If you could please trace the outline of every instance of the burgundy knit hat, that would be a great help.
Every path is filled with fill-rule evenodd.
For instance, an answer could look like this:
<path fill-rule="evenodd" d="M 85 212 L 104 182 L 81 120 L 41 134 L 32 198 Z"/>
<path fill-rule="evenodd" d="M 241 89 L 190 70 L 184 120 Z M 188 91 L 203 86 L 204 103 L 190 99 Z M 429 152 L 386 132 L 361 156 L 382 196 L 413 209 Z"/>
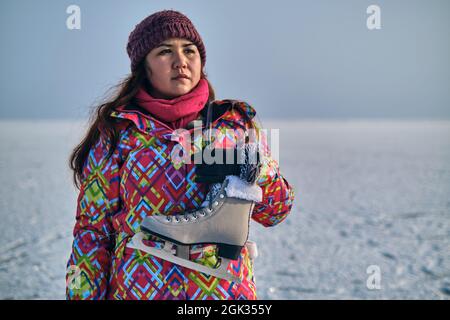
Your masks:
<path fill-rule="evenodd" d="M 202 68 L 205 64 L 206 60 L 206 51 L 202 39 L 192 23 L 187 17 L 178 11 L 168 10 L 164 10 L 155 13 L 149 16 L 136 25 L 134 30 L 130 33 L 127 46 L 127 52 L 131 61 L 131 70 L 134 71 L 142 60 L 151 50 L 159 45 L 165 40 L 172 37 L 183 38 L 191 41 L 197 46 L 201 58 Z"/>

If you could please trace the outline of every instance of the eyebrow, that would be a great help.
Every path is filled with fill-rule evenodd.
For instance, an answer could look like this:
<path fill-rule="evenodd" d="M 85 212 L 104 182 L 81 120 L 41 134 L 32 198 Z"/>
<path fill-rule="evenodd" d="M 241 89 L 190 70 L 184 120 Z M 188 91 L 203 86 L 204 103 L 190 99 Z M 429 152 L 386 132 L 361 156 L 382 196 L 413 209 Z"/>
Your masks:
<path fill-rule="evenodd" d="M 160 47 L 165 46 L 170 47 L 174 46 L 173 45 L 165 43 L 163 43 L 158 46 Z M 187 47 L 192 45 L 196 45 L 193 43 L 185 43 L 187 44 L 183 44 L 182 47 Z"/>

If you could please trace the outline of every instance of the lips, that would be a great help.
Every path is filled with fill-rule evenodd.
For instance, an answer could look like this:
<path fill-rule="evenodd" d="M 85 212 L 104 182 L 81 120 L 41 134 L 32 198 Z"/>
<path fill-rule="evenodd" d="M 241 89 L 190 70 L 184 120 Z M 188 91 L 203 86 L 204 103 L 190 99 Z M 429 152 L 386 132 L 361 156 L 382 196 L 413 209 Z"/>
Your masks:
<path fill-rule="evenodd" d="M 174 80 L 181 79 L 189 79 L 189 78 L 188 76 L 184 74 L 181 74 L 173 78 Z"/>

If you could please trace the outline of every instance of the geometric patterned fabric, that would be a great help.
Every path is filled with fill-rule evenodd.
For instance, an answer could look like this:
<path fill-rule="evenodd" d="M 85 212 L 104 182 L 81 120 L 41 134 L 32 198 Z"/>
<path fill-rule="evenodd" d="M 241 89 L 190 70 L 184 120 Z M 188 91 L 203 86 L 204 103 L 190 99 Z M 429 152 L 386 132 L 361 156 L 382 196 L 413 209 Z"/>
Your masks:
<path fill-rule="evenodd" d="M 83 178 L 78 197 L 72 249 L 68 263 L 66 299 L 118 299 L 147 300 L 168 299 L 185 300 L 236 299 L 257 300 L 253 263 L 245 245 L 238 259 L 229 264 L 228 271 L 241 277 L 242 283 L 234 283 L 185 268 L 138 250 L 125 247 L 132 237 L 138 231 L 140 224 L 145 217 L 155 214 L 172 215 L 186 210 L 200 207 L 208 191 L 206 185 L 195 182 L 195 166 L 179 156 L 182 139 L 168 127 L 149 115 L 141 113 L 137 110 L 113 111 L 111 115 L 119 120 L 120 140 L 112 156 L 107 158 L 109 143 L 103 135 L 91 149 L 83 169 Z M 271 158 L 266 139 L 254 119 L 256 111 L 245 102 L 231 100 L 214 101 L 213 108 L 226 108 L 226 112 L 213 122 L 213 128 L 218 130 L 213 141 L 216 147 L 228 147 L 237 141 L 229 129 L 256 127 L 261 135 L 263 150 L 263 164 L 257 184 L 261 186 L 263 193 L 263 201 L 255 204 L 251 219 L 267 227 L 274 226 L 286 219 L 291 210 L 294 198 L 294 191 L 280 172 L 276 161 Z M 204 244 L 193 246 L 196 251 L 190 255 L 190 260 L 207 265 L 214 265 L 217 258 L 215 245 Z M 147 236 L 144 242 L 149 246 L 162 247 L 162 242 L 157 237 Z M 195 138 L 189 151 L 191 155 L 201 149 L 202 140 Z M 78 272 L 77 282 L 72 282 L 74 269 Z"/>

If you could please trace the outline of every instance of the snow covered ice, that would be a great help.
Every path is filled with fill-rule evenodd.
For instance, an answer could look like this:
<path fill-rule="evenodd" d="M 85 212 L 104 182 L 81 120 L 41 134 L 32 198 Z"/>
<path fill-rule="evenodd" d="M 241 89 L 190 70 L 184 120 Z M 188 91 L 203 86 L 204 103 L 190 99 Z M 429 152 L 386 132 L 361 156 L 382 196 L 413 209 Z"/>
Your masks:
<path fill-rule="evenodd" d="M 250 238 L 258 243 L 259 256 L 255 262 L 255 273 L 258 295 L 262 299 L 450 299 L 450 121 L 353 121 L 297 121 L 263 122 L 264 127 L 280 128 L 280 169 L 295 190 L 296 198 L 290 216 L 278 226 L 269 229 L 252 222 Z M 0 125 L 1 140 L 0 169 L 1 174 L 0 195 L 0 299 L 65 299 L 65 270 L 71 247 L 77 195 L 68 166 L 69 155 L 86 130 L 86 122 L 54 120 L 12 121 L 1 120 Z M 380 289 L 371 289 L 367 287 L 369 266 L 378 266 L 380 271 Z"/>

